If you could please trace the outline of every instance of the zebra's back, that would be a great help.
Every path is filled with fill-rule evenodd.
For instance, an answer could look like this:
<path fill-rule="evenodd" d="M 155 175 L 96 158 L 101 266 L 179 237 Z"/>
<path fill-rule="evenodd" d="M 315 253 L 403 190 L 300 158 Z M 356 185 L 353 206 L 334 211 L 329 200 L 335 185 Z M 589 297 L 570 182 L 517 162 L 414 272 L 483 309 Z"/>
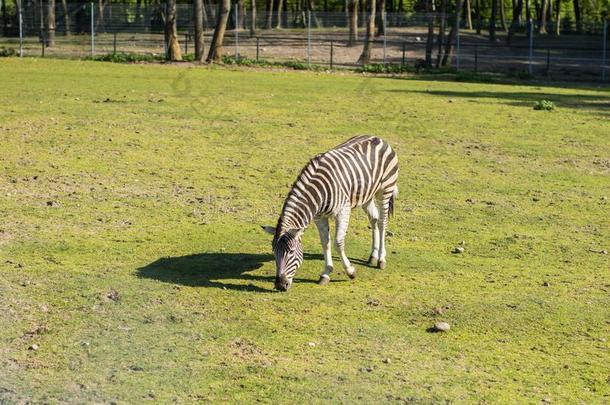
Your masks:
<path fill-rule="evenodd" d="M 317 167 L 318 177 L 318 183 L 326 183 L 327 189 L 333 189 L 338 193 L 335 197 L 335 204 L 349 202 L 352 208 L 365 204 L 380 193 L 379 197 L 384 198 L 383 194 L 387 192 L 389 196 L 395 190 L 398 171 L 398 162 L 396 154 L 389 144 L 379 137 L 363 135 L 355 137 L 316 157 L 310 163 Z"/>

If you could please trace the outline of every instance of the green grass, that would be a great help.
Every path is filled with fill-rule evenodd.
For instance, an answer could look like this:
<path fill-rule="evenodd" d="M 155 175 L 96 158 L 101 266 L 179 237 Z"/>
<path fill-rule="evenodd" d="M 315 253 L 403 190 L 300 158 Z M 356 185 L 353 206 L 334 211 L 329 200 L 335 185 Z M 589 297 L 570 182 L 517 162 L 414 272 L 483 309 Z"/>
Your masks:
<path fill-rule="evenodd" d="M 372 402 L 541 403 L 605 403 L 609 402 L 610 256 L 598 252 L 610 250 L 610 94 L 607 89 L 485 84 L 379 78 L 350 74 L 215 69 L 153 65 L 120 65 L 95 62 L 5 58 L 0 61 L 0 340 L 0 401 L 138 403 L 149 398 L 162 402 Z M 310 157 L 356 134 L 376 133 L 395 145 L 401 163 L 400 196 L 390 227 L 388 269 L 381 271 L 364 267 L 370 237 L 364 212 L 354 212 L 346 246 L 359 271 L 356 281 L 337 270 L 328 288 L 315 285 L 323 263 L 315 229 L 305 232 L 306 259 L 289 293 L 272 293 L 274 272 L 269 239 L 258 225 L 274 223 L 290 183 Z M 452 324 L 448 333 L 426 332 L 439 319 Z M 535 102 L 544 99 L 555 103 L 556 111 L 534 111 Z M 463 239 L 464 254 L 450 252 Z M 440 316 L 433 308 L 447 307 Z"/>

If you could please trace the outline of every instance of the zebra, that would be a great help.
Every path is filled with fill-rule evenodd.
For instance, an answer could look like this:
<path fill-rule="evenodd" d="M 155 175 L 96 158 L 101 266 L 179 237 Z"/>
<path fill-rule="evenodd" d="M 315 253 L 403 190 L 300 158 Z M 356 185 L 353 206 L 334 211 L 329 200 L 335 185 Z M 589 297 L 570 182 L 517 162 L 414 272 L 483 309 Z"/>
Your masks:
<path fill-rule="evenodd" d="M 388 143 L 376 136 L 363 135 L 354 137 L 326 152 L 318 155 L 309 161 L 301 171 L 291 188 L 286 198 L 276 227 L 263 226 L 264 230 L 273 235 L 272 247 L 276 264 L 275 289 L 286 292 L 292 284 L 293 277 L 303 261 L 302 234 L 313 219 L 317 227 L 323 249 L 325 266 L 317 284 L 324 285 L 329 283 L 333 265 L 331 253 L 329 218 L 335 218 L 335 244 L 340 256 L 343 267 L 349 277 L 355 279 L 356 272 L 345 253 L 344 244 L 352 208 L 362 206 L 368 216 L 372 231 L 372 246 L 368 261 L 369 266 L 384 269 L 386 265 L 385 230 L 388 218 L 393 213 L 394 201 L 398 194 L 398 162 L 396 154 Z"/>

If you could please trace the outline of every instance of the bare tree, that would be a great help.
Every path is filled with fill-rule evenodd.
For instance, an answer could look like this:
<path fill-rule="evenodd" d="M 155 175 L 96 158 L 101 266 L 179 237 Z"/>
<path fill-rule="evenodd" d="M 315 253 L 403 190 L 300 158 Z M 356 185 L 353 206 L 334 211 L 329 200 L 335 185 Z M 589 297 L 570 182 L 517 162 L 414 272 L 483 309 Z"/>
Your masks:
<path fill-rule="evenodd" d="M 222 53 L 224 38 L 231 7 L 231 0 L 223 0 L 220 4 L 220 11 L 219 11 L 216 25 L 213 36 L 207 59 L 207 63 L 218 62 L 222 61 Z"/>
<path fill-rule="evenodd" d="M 266 9 L 267 13 L 266 18 L 266 29 L 271 29 L 272 27 L 273 11 L 273 7 L 274 1 L 272 0 L 267 0 L 267 5 Z"/>
<path fill-rule="evenodd" d="M 491 9 L 491 14 L 489 22 L 489 40 L 495 42 L 496 40 L 496 22 L 497 12 L 498 0 L 491 0 L 492 10 Z"/>
<path fill-rule="evenodd" d="M 166 58 L 171 61 L 181 61 L 182 59 L 181 49 L 177 37 L 176 4 L 176 0 L 167 0 L 166 4 L 165 21 L 165 42 L 167 50 Z"/>
<path fill-rule="evenodd" d="M 520 19 L 523 9 L 523 0 L 517 0 L 514 7 L 512 16 L 512 20 L 507 37 L 507 43 L 510 44 L 513 37 L 516 32 L 519 28 L 520 24 Z"/>
<path fill-rule="evenodd" d="M 194 18 L 195 50 L 195 62 L 203 62 L 204 58 L 204 9 L 203 0 L 194 0 Z"/>
<path fill-rule="evenodd" d="M 365 40 L 362 53 L 359 58 L 358 62 L 364 65 L 369 63 L 371 58 L 372 44 L 373 44 L 375 29 L 376 0 L 366 0 L 367 10 L 367 16 L 366 31 Z"/>
<path fill-rule="evenodd" d="M 48 0 L 47 24 L 47 42 L 46 46 L 50 47 L 54 46 L 55 39 L 56 25 L 56 18 L 55 7 L 56 5 L 55 0 Z"/>
<path fill-rule="evenodd" d="M 482 27 L 481 10 L 481 0 L 476 0 L 476 24 L 477 22 L 476 28 L 476 32 L 478 36 L 479 34 L 480 36 Z"/>
<path fill-rule="evenodd" d="M 538 32 L 541 34 L 546 34 L 547 32 L 547 14 L 548 4 L 547 0 L 542 0 L 539 16 Z"/>
<path fill-rule="evenodd" d="M 425 63 L 426 67 L 432 67 L 432 54 L 434 43 L 434 24 L 436 8 L 435 5 L 434 0 L 426 0 L 426 13 L 428 21 L 428 29 L 426 46 L 425 57 Z"/>
<path fill-rule="evenodd" d="M 276 23 L 276 27 L 277 29 L 281 29 L 282 19 L 282 9 L 284 1 L 285 0 L 277 0 L 277 10 Z"/>
<path fill-rule="evenodd" d="M 504 0 L 496 0 L 499 1 L 500 11 L 500 19 L 501 27 L 502 31 L 507 32 L 507 27 L 506 20 L 505 9 Z"/>
<path fill-rule="evenodd" d="M 386 0 L 379 0 L 379 21 L 380 19 L 377 29 L 377 36 L 385 35 L 386 29 Z"/>
<path fill-rule="evenodd" d="M 252 35 L 256 35 L 256 0 L 251 0 L 251 19 L 250 34 Z"/>
<path fill-rule="evenodd" d="M 450 32 L 448 40 L 445 46 L 445 53 L 442 60 L 442 66 L 446 66 L 452 58 L 453 47 L 457 40 L 457 36 L 460 25 L 462 9 L 463 9 L 464 0 L 457 0 L 454 18 L 453 24 Z"/>
<path fill-rule="evenodd" d="M 465 13 L 467 28 L 471 31 L 473 27 L 472 23 L 471 8 L 471 0 L 466 0 L 465 5 L 466 3 L 466 8 Z"/>
<path fill-rule="evenodd" d="M 64 35 L 69 37 L 71 33 L 70 28 L 70 20 L 69 11 L 67 3 L 67 0 L 61 0 L 62 6 L 63 15 L 64 27 Z"/>
<path fill-rule="evenodd" d="M 348 6 L 349 24 L 349 35 L 348 46 L 354 46 L 358 38 L 358 0 L 349 0 Z"/>
<path fill-rule="evenodd" d="M 446 18 L 446 14 L 447 0 L 441 0 L 440 18 L 439 27 L 439 34 L 437 39 L 438 53 L 437 52 L 436 68 L 439 68 L 442 56 L 443 50 L 443 46 L 445 39 Z"/>
<path fill-rule="evenodd" d="M 557 0 L 556 12 L 555 23 L 555 33 L 558 37 L 560 35 L 561 15 L 561 0 Z"/>
<path fill-rule="evenodd" d="M 238 20 L 236 23 L 238 29 L 245 29 L 245 4 L 244 0 L 238 0 L 237 2 L 238 16 Z"/>

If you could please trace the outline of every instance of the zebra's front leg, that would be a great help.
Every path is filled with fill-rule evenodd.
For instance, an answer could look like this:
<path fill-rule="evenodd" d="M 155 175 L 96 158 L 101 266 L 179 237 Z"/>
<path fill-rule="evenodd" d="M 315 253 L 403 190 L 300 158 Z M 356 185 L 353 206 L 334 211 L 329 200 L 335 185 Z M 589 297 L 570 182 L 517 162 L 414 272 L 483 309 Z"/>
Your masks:
<path fill-rule="evenodd" d="M 335 217 L 336 223 L 336 228 L 335 243 L 340 255 L 343 267 L 347 274 L 351 279 L 355 278 L 356 272 L 355 268 L 351 264 L 345 253 L 345 238 L 349 223 L 351 209 L 348 205 L 340 211 Z"/>
<path fill-rule="evenodd" d="M 323 251 L 324 256 L 325 266 L 323 271 L 318 282 L 319 285 L 327 285 L 330 281 L 330 274 L 333 270 L 333 266 L 331 249 L 330 236 L 330 231 L 328 218 L 315 219 L 315 223 L 319 232 L 320 239 Z"/>

